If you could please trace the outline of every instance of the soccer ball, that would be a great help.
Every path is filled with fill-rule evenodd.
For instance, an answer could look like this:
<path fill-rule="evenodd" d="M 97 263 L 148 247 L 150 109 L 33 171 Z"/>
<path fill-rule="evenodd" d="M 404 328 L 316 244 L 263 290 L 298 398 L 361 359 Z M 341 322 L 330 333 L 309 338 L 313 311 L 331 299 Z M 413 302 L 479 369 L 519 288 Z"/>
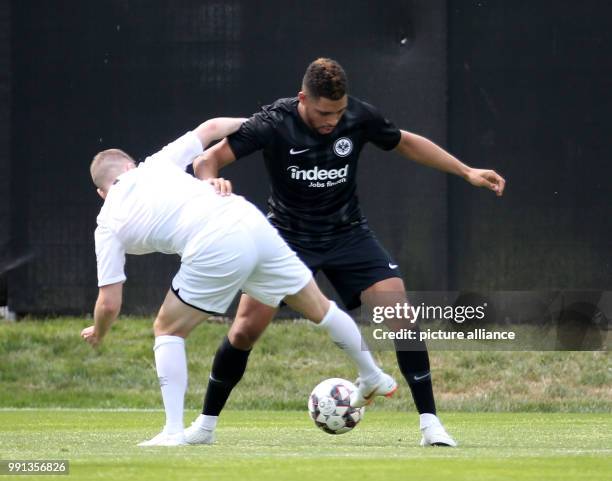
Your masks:
<path fill-rule="evenodd" d="M 310 416 L 313 420 L 316 426 L 329 434 L 343 434 L 353 429 L 360 421 L 364 417 L 365 407 L 356 408 L 350 407 L 350 394 L 357 389 L 355 385 L 347 380 L 339 378 L 331 378 L 322 382 L 315 387 L 309 397 L 308 406 Z"/>

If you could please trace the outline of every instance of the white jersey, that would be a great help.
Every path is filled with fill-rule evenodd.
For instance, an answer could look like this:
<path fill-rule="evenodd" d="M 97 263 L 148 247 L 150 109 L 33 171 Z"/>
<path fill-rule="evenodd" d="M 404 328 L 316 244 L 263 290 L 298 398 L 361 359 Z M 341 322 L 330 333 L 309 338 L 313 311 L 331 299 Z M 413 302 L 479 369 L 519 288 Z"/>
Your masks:
<path fill-rule="evenodd" d="M 183 263 L 187 263 L 209 244 L 222 236 L 226 230 L 251 212 L 245 205 L 246 201 L 241 197 L 233 195 L 225 197 L 216 194 L 212 186 L 187 174 L 184 170 L 203 149 L 200 140 L 193 132 L 189 132 L 147 159 L 137 167 L 121 175 L 110 189 L 97 219 L 98 226 L 95 232 L 95 238 L 98 274 L 98 287 L 124 281 L 126 277 L 124 272 L 125 254 L 145 254 L 155 252 L 180 255 Z"/>

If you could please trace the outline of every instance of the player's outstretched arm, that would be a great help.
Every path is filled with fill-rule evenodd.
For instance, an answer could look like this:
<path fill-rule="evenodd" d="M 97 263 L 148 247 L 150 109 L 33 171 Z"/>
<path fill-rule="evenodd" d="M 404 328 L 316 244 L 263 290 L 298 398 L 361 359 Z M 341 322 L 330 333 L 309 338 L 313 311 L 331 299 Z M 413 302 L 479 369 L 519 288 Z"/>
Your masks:
<path fill-rule="evenodd" d="M 236 131 L 246 119 L 240 118 L 216 118 L 205 122 L 199 126 L 195 131 L 200 138 L 204 147 L 208 144 L 201 138 L 209 136 L 212 140 L 223 139 L 221 142 L 206 150 L 193 160 L 194 173 L 197 178 L 208 181 L 215 189 L 218 194 L 223 195 L 230 195 L 232 191 L 231 181 L 218 177 L 218 173 L 221 168 L 235 160 L 235 157 L 225 137 Z M 200 129 L 199 134 L 197 130 Z"/>
<path fill-rule="evenodd" d="M 213 141 L 222 139 L 238 130 L 239 128 L 246 119 L 244 118 L 239 118 L 220 117 L 216 118 L 210 119 L 201 124 L 193 131 L 201 141 L 203 148 L 205 148 Z"/>
<path fill-rule="evenodd" d="M 195 176 L 203 180 L 207 179 L 216 178 L 220 169 L 232 162 L 236 160 L 236 158 L 226 138 L 220 142 L 205 151 L 194 160 L 193 164 Z"/>
<path fill-rule="evenodd" d="M 122 302 L 122 292 L 123 282 L 101 286 L 94 310 L 94 325 L 86 328 L 81 331 L 81 337 L 93 347 L 98 346 L 119 314 Z"/>
<path fill-rule="evenodd" d="M 476 169 L 468 166 L 428 139 L 424 137 L 402 130 L 400 142 L 395 150 L 405 157 L 427 166 L 435 168 L 445 172 L 457 175 L 463 178 L 475 186 L 487 188 L 495 192 L 497 196 L 502 196 L 505 188 L 505 180 L 493 170 L 481 169 Z"/>

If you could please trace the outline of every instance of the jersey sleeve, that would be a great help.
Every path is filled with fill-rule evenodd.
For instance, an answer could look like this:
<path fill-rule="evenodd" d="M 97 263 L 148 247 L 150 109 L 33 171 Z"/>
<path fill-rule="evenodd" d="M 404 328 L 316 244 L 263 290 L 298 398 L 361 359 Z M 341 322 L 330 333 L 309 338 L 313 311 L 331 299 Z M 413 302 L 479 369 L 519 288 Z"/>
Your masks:
<path fill-rule="evenodd" d="M 114 233 L 109 229 L 102 226 L 98 226 L 95 231 L 95 246 L 97 262 L 98 287 L 125 281 L 126 277 L 124 272 L 125 258 L 125 251 L 120 241 Z"/>
<path fill-rule="evenodd" d="M 190 131 L 164 147 L 158 152 L 146 158 L 144 164 L 152 166 L 158 163 L 172 164 L 177 166 L 184 170 L 188 165 L 192 163 L 195 157 L 203 152 L 203 148 L 200 140 L 195 133 Z"/>
<path fill-rule="evenodd" d="M 386 118 L 374 107 L 366 103 L 363 103 L 369 113 L 369 118 L 367 124 L 367 130 L 368 140 L 383 150 L 392 150 L 398 145 L 401 138 L 401 131 L 393 123 Z"/>
<path fill-rule="evenodd" d="M 258 150 L 260 150 L 270 143 L 273 137 L 275 128 L 275 121 L 269 111 L 264 107 L 261 111 L 256 113 L 245 122 L 241 126 L 238 131 L 228 137 L 228 143 L 233 152 L 236 159 L 244 157 Z"/>

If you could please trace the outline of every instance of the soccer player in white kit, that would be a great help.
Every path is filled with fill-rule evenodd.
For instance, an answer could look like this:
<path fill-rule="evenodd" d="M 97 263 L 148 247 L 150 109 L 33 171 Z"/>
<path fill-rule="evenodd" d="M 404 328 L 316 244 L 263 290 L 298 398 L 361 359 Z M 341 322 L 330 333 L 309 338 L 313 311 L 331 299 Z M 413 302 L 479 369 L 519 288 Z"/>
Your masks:
<path fill-rule="evenodd" d="M 237 130 L 244 119 L 218 118 L 206 121 L 148 158 L 137 167 L 132 158 L 120 149 L 110 149 L 97 153 L 91 165 L 91 175 L 104 204 L 98 216 L 95 234 L 99 293 L 94 310 L 94 325 L 81 330 L 81 337 L 94 347 L 99 344 L 120 312 L 123 284 L 126 279 L 124 268 L 126 254 L 145 254 L 155 252 L 180 255 L 181 264 L 154 322 L 154 355 L 167 420 L 162 432 L 139 446 L 169 446 L 186 444 L 183 429 L 183 405 L 187 382 L 187 367 L 184 340 L 194 328 L 212 314 L 225 313 L 239 289 L 265 304 L 276 308 L 282 301 L 327 331 L 334 342 L 344 350 L 357 365 L 360 377 L 378 387 L 372 395 L 392 395 L 397 387 L 395 381 L 378 367 L 368 351 L 362 349 L 363 340 L 353 320 L 320 292 L 309 269 L 303 264 L 256 207 L 238 195 L 218 195 L 215 188 L 220 179 L 209 183 L 190 176 L 184 170 L 211 141 L 223 138 Z"/>

